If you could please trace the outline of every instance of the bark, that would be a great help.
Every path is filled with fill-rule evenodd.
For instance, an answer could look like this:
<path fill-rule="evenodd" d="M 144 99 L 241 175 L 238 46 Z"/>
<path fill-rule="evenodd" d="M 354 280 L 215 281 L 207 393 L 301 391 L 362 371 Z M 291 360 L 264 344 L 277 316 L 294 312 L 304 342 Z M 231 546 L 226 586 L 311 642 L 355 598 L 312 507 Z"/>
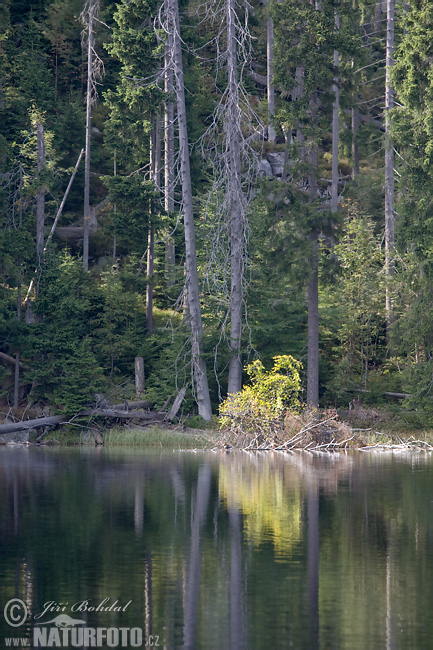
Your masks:
<path fill-rule="evenodd" d="M 307 407 L 311 409 L 318 408 L 319 402 L 319 307 L 318 284 L 318 232 L 312 232 L 310 237 L 313 243 L 313 247 L 310 264 L 310 276 L 308 286 L 308 339 L 307 384 Z M 318 167 L 318 149 L 317 144 L 313 142 L 310 146 L 308 154 L 308 160 L 310 169 L 309 180 L 309 185 L 310 201 L 313 202 L 317 199 L 318 193 L 317 173 Z M 310 98 L 310 118 L 313 125 L 316 124 L 319 109 L 317 93 L 315 91 Z"/>
<path fill-rule="evenodd" d="M 242 326 L 243 284 L 243 256 L 244 240 L 242 206 L 242 194 L 239 131 L 239 105 L 235 21 L 235 5 L 234 0 L 227 0 L 227 55 L 228 91 L 227 134 L 229 138 L 230 156 L 229 160 L 230 170 L 229 182 L 230 210 L 231 269 L 230 318 L 230 344 L 231 354 L 229 364 L 228 394 L 238 393 L 242 387 L 242 365 L 241 348 Z"/>
<path fill-rule="evenodd" d="M 146 330 L 149 335 L 153 332 L 153 284 L 154 262 L 154 226 L 150 223 L 149 225 L 147 255 L 147 276 L 146 299 Z"/>
<path fill-rule="evenodd" d="M 116 262 L 117 252 L 117 239 L 116 234 L 114 234 L 113 239 L 113 245 L 112 258 L 113 266 Z M 117 175 L 117 152 L 118 151 L 114 150 L 113 170 L 113 174 L 115 178 Z M 113 212 L 115 216 L 115 220 L 116 222 L 117 207 L 116 203 L 113 207 Z"/>
<path fill-rule="evenodd" d="M 394 150 L 390 132 L 391 124 L 390 111 L 394 105 L 394 90 L 390 79 L 391 69 L 394 62 L 393 58 L 394 48 L 394 22 L 395 0 L 387 0 L 387 24 L 386 47 L 386 79 L 385 102 L 385 263 L 386 285 L 386 310 L 387 332 L 388 335 L 392 317 L 392 307 L 389 283 L 394 271 L 394 262 L 393 258 L 394 250 Z"/>
<path fill-rule="evenodd" d="M 65 417 L 60 415 L 56 416 L 53 416 L 23 421 L 22 422 L 8 423 L 0 425 L 0 435 L 2 434 L 15 432 L 30 429 L 34 429 L 46 426 L 53 426 L 61 423 L 65 421 Z"/>
<path fill-rule="evenodd" d="M 144 391 L 145 380 L 144 377 L 144 361 L 143 357 L 137 356 L 135 358 L 135 380 L 136 394 L 138 398 Z"/>
<path fill-rule="evenodd" d="M 85 158 L 85 174 L 84 197 L 84 219 L 83 242 L 83 269 L 88 272 L 89 244 L 90 208 L 90 166 L 91 144 L 91 125 L 92 103 L 93 50 L 93 41 L 94 37 L 93 33 L 94 5 L 94 0 L 89 0 L 88 17 L 88 49 L 87 72 L 86 118 L 86 135 Z"/>
<path fill-rule="evenodd" d="M 339 142 L 339 82 L 338 78 L 339 56 L 338 51 L 334 49 L 334 56 L 333 60 L 335 71 L 335 78 L 333 86 L 334 98 L 332 113 L 332 175 L 331 198 L 331 208 L 332 212 L 336 212 L 338 208 L 338 183 L 339 177 L 338 164 Z M 337 32 L 339 29 L 339 17 L 337 13 L 335 16 L 335 26 Z"/>
<path fill-rule="evenodd" d="M 146 291 L 146 329 L 148 334 L 152 333 L 154 328 L 153 323 L 153 287 L 155 231 L 153 223 L 153 206 L 151 201 L 149 207 L 149 226 L 148 237 L 147 260 L 147 275 L 148 281 Z M 160 144 L 160 118 L 158 116 L 154 118 L 154 123 L 151 132 L 151 144 L 150 148 L 151 168 L 151 177 L 155 187 L 155 191 L 159 189 L 160 181 L 161 149 Z"/>
<path fill-rule="evenodd" d="M 210 420 L 212 415 L 205 361 L 202 357 L 202 325 L 198 279 L 194 218 L 193 210 L 188 138 L 185 103 L 182 54 L 182 45 L 180 36 L 179 9 L 177 0 L 169 0 L 169 15 L 173 21 L 173 42 L 179 137 L 179 150 L 180 158 L 183 206 L 185 241 L 186 273 L 186 283 L 192 340 L 192 362 L 198 408 L 199 414 L 206 420 Z"/>
<path fill-rule="evenodd" d="M 170 43 L 171 35 L 168 33 L 165 49 L 165 72 L 164 87 L 167 98 L 165 103 L 164 124 L 164 206 L 167 213 L 174 213 L 174 105 L 172 100 L 173 90 L 173 71 L 169 64 L 171 44 Z M 169 238 L 166 242 L 165 247 L 166 275 L 167 286 L 173 286 L 175 282 L 175 246 L 173 238 Z"/>
<path fill-rule="evenodd" d="M 22 365 L 20 362 L 20 352 L 18 348 L 15 353 L 15 362 L 14 385 L 14 408 L 17 409 L 19 405 L 19 396 L 20 374 L 20 368 Z M 21 257 L 19 257 L 18 264 L 19 270 L 17 292 L 17 310 L 16 314 L 18 323 L 20 322 L 22 313 L 21 302 L 22 297 L 21 293 L 22 285 L 21 277 L 22 273 L 22 264 Z M 19 208 L 19 227 L 21 230 L 22 224 L 22 203 L 23 171 L 21 163 L 20 166 L 19 194 L 20 199 Z"/>
<path fill-rule="evenodd" d="M 45 209 L 45 196 L 46 190 L 44 186 L 42 185 L 36 198 L 36 210 L 37 214 L 36 235 L 36 251 L 38 264 L 40 264 L 44 246 Z M 39 180 L 45 166 L 45 143 L 44 130 L 42 124 L 37 123 L 37 171 Z"/>
<path fill-rule="evenodd" d="M 274 31 L 273 20 L 269 17 L 267 21 L 267 92 L 268 114 L 269 121 L 268 128 L 268 141 L 275 142 L 276 133 L 272 124 L 272 120 L 275 112 L 275 92 L 273 84 L 273 68 L 274 46 Z"/>
<path fill-rule="evenodd" d="M 352 109 L 352 158 L 353 162 L 352 173 L 352 178 L 355 179 L 359 174 L 360 169 L 359 164 L 359 151 L 358 140 L 359 118 L 359 112 L 358 108 L 354 107 Z"/>
<path fill-rule="evenodd" d="M 172 421 L 176 416 L 184 399 L 185 399 L 186 392 L 186 388 L 184 386 L 179 392 L 175 399 L 173 404 L 170 410 L 165 419 L 169 421 Z"/>
<path fill-rule="evenodd" d="M 319 401 L 319 312 L 318 289 L 318 243 L 316 238 L 313 244 L 313 251 L 311 259 L 311 273 L 308 285 L 308 350 L 307 373 L 307 407 L 311 409 L 318 407 Z"/>

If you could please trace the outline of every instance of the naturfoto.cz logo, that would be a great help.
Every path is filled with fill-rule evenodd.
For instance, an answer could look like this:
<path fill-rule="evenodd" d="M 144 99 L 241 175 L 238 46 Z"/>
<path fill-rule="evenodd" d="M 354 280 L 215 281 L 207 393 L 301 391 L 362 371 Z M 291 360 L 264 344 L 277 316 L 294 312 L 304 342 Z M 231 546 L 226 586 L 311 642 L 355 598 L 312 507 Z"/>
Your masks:
<path fill-rule="evenodd" d="M 33 617 L 35 621 L 33 632 L 33 639 L 5 638 L 5 645 L 11 647 L 16 646 L 18 641 L 20 646 L 30 646 L 32 640 L 33 648 L 40 648 L 108 647 L 112 648 L 123 647 L 159 647 L 159 638 L 156 634 L 144 637 L 142 627 L 87 627 L 85 619 L 73 618 L 67 614 L 59 614 L 52 619 L 45 621 L 38 620 L 43 616 L 54 611 L 65 611 L 68 603 L 57 603 L 50 601 L 44 605 L 43 611 Z M 25 603 L 18 599 L 12 599 L 4 606 L 4 617 L 7 623 L 13 627 L 21 626 L 29 619 L 28 609 Z M 117 601 L 110 605 L 107 597 L 97 605 L 91 605 L 89 600 L 76 603 L 69 608 L 71 612 L 125 611 L 131 602 L 130 600 L 124 607 L 120 606 Z"/>

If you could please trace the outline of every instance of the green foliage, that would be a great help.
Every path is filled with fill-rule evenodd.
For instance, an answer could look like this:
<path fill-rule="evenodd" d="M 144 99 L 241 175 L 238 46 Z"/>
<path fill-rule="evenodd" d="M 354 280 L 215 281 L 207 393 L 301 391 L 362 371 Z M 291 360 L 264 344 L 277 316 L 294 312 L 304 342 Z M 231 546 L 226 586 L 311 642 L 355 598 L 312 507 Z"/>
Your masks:
<path fill-rule="evenodd" d="M 33 384 L 32 397 L 37 400 L 52 402 L 68 413 L 76 413 L 78 409 L 93 402 L 95 393 L 101 388 L 102 371 L 98 364 L 92 348 L 88 325 L 91 320 L 92 308 L 92 293 L 88 277 L 84 274 L 80 262 L 65 254 L 60 256 L 48 255 L 39 282 L 38 298 L 35 304 L 36 322 L 27 326 L 22 338 L 19 342 L 22 356 L 33 369 L 31 376 Z"/>
<path fill-rule="evenodd" d="M 334 375 L 329 387 L 333 394 L 341 396 L 351 389 L 355 388 L 367 387 L 369 372 L 381 362 L 385 347 L 384 332 L 384 324 L 385 292 L 383 270 L 384 257 L 381 248 L 381 238 L 375 234 L 372 220 L 360 211 L 358 205 L 349 206 L 341 238 L 334 251 L 340 265 L 340 276 L 333 290 L 335 321 L 338 325 L 334 353 L 336 353 Z"/>
<path fill-rule="evenodd" d="M 229 396 L 220 406 L 220 425 L 222 429 L 226 428 L 248 432 L 252 432 L 256 429 L 271 431 L 276 421 L 282 417 L 286 411 L 298 412 L 301 406 L 299 399 L 301 387 L 300 375 L 301 363 L 289 355 L 274 356 L 274 365 L 270 371 L 266 371 L 260 360 L 256 360 L 247 366 L 246 371 L 252 383 L 245 387 L 238 393 Z"/>

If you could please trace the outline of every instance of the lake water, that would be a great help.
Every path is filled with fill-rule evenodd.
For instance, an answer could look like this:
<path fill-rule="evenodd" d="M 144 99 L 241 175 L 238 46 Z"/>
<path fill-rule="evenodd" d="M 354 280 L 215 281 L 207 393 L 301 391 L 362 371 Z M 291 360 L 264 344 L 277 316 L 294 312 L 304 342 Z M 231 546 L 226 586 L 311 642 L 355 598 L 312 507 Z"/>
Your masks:
<path fill-rule="evenodd" d="M 36 627 L 38 646 L 63 647 L 81 643 L 70 630 L 102 628 L 101 636 L 82 637 L 87 648 L 96 640 L 105 647 L 138 647 L 144 647 L 217 649 L 338 648 L 369 650 L 380 648 L 424 649 L 433 647 L 433 456 L 418 453 L 402 454 L 357 453 L 328 455 L 268 453 L 157 453 L 96 448 L 69 449 L 0 447 L 0 647 L 10 638 L 21 638 L 33 648 Z M 21 623 L 20 602 L 24 602 L 28 614 L 23 624 L 12 627 L 5 620 L 3 607 L 10 622 Z"/>

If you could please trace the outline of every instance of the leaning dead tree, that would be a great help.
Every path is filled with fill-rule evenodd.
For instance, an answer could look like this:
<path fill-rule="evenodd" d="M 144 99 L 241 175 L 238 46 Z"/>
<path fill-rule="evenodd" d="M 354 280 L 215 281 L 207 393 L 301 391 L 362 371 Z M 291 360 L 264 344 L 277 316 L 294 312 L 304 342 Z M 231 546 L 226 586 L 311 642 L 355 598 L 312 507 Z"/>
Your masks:
<path fill-rule="evenodd" d="M 193 203 L 190 166 L 190 157 L 186 115 L 182 52 L 182 43 L 180 29 L 179 9 L 177 0 L 165 0 L 160 9 L 158 17 L 160 26 L 167 36 L 166 41 L 171 48 L 171 53 L 166 53 L 166 66 L 170 67 L 173 71 L 178 121 L 180 174 L 182 190 L 182 199 L 181 210 L 184 220 L 185 250 L 185 269 L 186 273 L 185 284 L 188 300 L 189 320 L 191 331 L 191 362 L 193 385 L 199 413 L 206 420 L 210 420 L 212 415 L 206 367 L 202 349 L 203 334 L 200 301 L 197 262 Z"/>
<path fill-rule="evenodd" d="M 248 94 L 243 83 L 244 71 L 249 69 L 251 58 L 251 36 L 248 26 L 249 3 L 240 5 L 234 0 L 221 0 L 200 6 L 205 19 L 212 27 L 214 34 L 212 41 L 215 53 L 216 75 L 225 74 L 225 85 L 215 84 L 220 97 L 211 119 L 211 124 L 201 139 L 201 152 L 212 173 L 212 184 L 204 207 L 211 236 L 208 240 L 208 260 L 207 287 L 210 293 L 227 310 L 221 333 L 225 336 L 229 321 L 230 327 L 228 336 L 230 351 L 228 393 L 233 394 L 242 389 L 242 339 L 245 303 L 245 275 L 247 260 L 249 227 L 247 213 L 257 175 L 259 155 L 252 145 L 254 141 L 261 141 L 265 128 L 251 107 Z"/>

